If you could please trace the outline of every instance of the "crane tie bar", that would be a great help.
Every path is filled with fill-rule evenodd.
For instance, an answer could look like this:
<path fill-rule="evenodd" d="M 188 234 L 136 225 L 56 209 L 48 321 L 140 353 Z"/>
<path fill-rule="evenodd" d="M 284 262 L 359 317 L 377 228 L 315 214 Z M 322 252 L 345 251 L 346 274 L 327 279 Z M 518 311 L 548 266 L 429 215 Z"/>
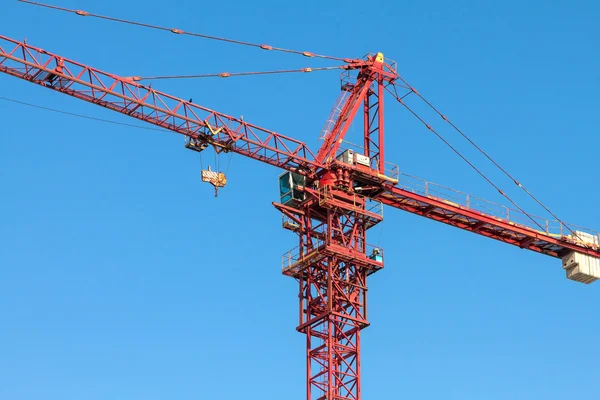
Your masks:
<path fill-rule="evenodd" d="M 409 94 L 414 94 L 420 99 L 432 110 L 437 114 L 448 124 L 466 140 L 479 152 L 485 157 L 517 186 L 521 189 L 532 199 L 547 212 L 561 224 L 565 226 L 570 233 L 579 239 L 582 240 L 579 236 L 541 201 L 535 196 L 522 184 L 518 180 L 477 144 L 457 126 L 422 95 L 403 78 L 400 75 L 396 74 L 397 78 L 405 84 L 403 85 L 395 84 L 395 85 L 409 90 Z M 500 191 L 499 192 L 516 206 L 516 205 L 504 192 Z M 390 91 L 393 95 L 397 97 L 397 94 Z M 432 129 L 426 124 L 430 130 Z M 437 131 L 433 133 L 437 135 Z M 401 99 L 398 100 L 402 103 Z M 528 215 L 530 219 L 532 218 Z"/>
<path fill-rule="evenodd" d="M 127 78 L 134 81 L 150 80 L 173 79 L 184 79 L 203 78 L 218 77 L 225 78 L 243 76 L 267 75 L 289 73 L 306 73 L 320 71 L 326 71 L 344 69 L 351 69 L 352 67 L 348 65 L 342 65 L 340 66 L 314 68 L 307 68 L 284 70 L 261 71 L 243 72 L 235 72 L 231 73 L 227 72 L 209 74 L 189 75 L 156 76 L 136 76 Z"/>
<path fill-rule="evenodd" d="M 393 91 L 387 86 L 386 90 L 395 97 L 398 102 L 404 107 L 432 133 L 437 137 L 466 163 L 479 175 L 493 187 L 497 190 L 499 194 L 506 198 L 510 202 L 522 213 L 528 217 L 531 221 L 543 231 L 545 228 L 521 207 L 498 186 L 455 147 L 451 144 L 413 109 L 403 100 L 406 97 L 410 94 L 415 93 L 414 88 L 408 93 L 400 97 L 396 91 L 396 85 L 389 85 L 395 90 Z"/>
<path fill-rule="evenodd" d="M 187 32 L 181 29 L 175 28 L 170 28 L 129 20 L 111 17 L 92 13 L 82 10 L 76 10 L 37 2 L 28 0 L 17 0 L 20 2 L 65 12 L 73 13 L 80 16 L 91 17 L 122 23 L 153 29 L 165 31 L 180 35 L 186 35 L 235 44 L 259 48 L 265 50 L 290 53 L 312 58 L 318 58 L 342 61 L 347 63 L 362 62 L 365 61 L 349 58 L 343 58 L 318 54 L 307 51 L 301 51 L 277 47 L 266 44 L 260 44 L 226 38 L 198 33 L 191 32 Z"/>

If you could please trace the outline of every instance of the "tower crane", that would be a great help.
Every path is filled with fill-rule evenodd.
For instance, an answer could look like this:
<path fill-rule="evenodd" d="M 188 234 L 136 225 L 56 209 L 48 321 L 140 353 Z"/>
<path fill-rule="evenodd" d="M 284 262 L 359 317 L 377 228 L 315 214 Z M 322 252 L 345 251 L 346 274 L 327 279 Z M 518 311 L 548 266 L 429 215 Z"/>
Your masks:
<path fill-rule="evenodd" d="M 531 216 L 522 210 L 499 206 L 490 207 L 491 203 L 456 192 L 451 201 L 440 186 L 400 173 L 398 167 L 386 161 L 384 139 L 384 100 L 386 92 L 411 111 L 403 100 L 407 95 L 420 96 L 397 72 L 396 64 L 381 53 L 370 54 L 361 59 L 342 59 L 341 92 L 321 133 L 322 146 L 314 153 L 304 142 L 256 125 L 240 117 L 234 117 L 156 90 L 142 83 L 142 77 L 124 77 L 103 71 L 17 40 L 0 35 L 0 72 L 69 96 L 88 102 L 185 136 L 185 147 L 199 153 L 212 146 L 218 152 L 234 153 L 283 169 L 279 179 L 280 199 L 272 205 L 282 213 L 282 227 L 298 235 L 298 246 L 283 255 L 282 273 L 298 282 L 300 312 L 297 330 L 306 335 L 306 399 L 357 400 L 361 398 L 360 332 L 369 325 L 367 311 L 367 278 L 384 268 L 384 250 L 367 242 L 367 231 L 383 221 L 383 205 L 409 212 L 527 250 L 560 259 L 567 278 L 588 284 L 600 278 L 600 247 L 598 233 L 565 224 L 559 220 L 551 221 Z M 351 122 L 362 122 L 362 144 L 353 149 L 342 148 Z M 225 185 L 225 175 L 206 170 L 202 177 L 217 188 Z M 96 16 L 85 11 L 61 9 L 83 16 Z M 268 45 L 256 45 L 264 50 L 278 50 Z M 309 52 L 296 52 L 308 57 L 319 56 Z M 170 29 L 174 34 L 184 34 L 182 30 Z M 428 129 L 436 133 L 430 125 L 421 120 Z"/>

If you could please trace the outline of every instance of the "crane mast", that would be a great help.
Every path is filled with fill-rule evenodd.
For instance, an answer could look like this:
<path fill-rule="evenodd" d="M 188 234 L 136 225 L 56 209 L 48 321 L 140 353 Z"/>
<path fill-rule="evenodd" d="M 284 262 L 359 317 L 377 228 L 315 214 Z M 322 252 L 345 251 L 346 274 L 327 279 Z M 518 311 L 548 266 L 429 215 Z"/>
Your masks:
<path fill-rule="evenodd" d="M 303 142 L 142 85 L 133 77 L 123 77 L 105 72 L 0 35 L 0 72 L 97 105 L 186 136 L 186 148 L 200 152 L 211 145 L 216 151 L 233 152 L 281 168 L 285 171 L 279 178 L 280 201 L 272 204 L 282 213 L 282 227 L 298 235 L 298 245 L 283 255 L 282 272 L 299 283 L 299 320 L 297 330 L 306 335 L 306 395 L 308 400 L 359 400 L 361 396 L 360 331 L 369 325 L 367 311 L 367 278 L 384 267 L 384 250 L 367 242 L 367 231 L 383 221 L 383 204 L 526 249 L 561 259 L 568 278 L 589 284 L 600 277 L 600 248 L 597 234 L 574 229 L 561 223 L 553 225 L 549 221 L 535 222 L 543 229 L 515 220 L 516 212 L 503 207 L 500 213 L 485 211 L 468 195 L 452 201 L 433 193 L 429 182 L 412 180 L 384 159 L 384 92 L 398 77 L 395 65 L 379 53 L 349 62 L 342 76 L 341 93 L 321 134 L 324 143 L 315 154 Z M 349 128 L 362 108 L 362 146 L 354 150 L 341 148 Z"/>
<path fill-rule="evenodd" d="M 349 78 L 342 80 L 342 90 L 348 93 L 334 107 L 331 130 L 323 132 L 324 141 L 316 157 L 317 161 L 325 164 L 325 168 L 318 173 L 319 179 L 311 182 L 304 177 L 293 173 L 284 173 L 280 178 L 281 202 L 273 205 L 283 213 L 283 227 L 298 234 L 300 245 L 283 256 L 283 274 L 295 278 L 299 283 L 300 312 L 298 330 L 306 335 L 307 399 L 357 400 L 361 398 L 360 363 L 360 331 L 369 325 L 367 314 L 367 277 L 383 268 L 383 250 L 367 243 L 367 231 L 383 220 L 381 204 L 355 192 L 357 185 L 370 189 L 365 191 L 370 194 L 380 191 L 383 184 L 393 185 L 397 179 L 385 175 L 385 166 L 383 158 L 383 101 L 374 101 L 370 98 L 382 95 L 384 81 L 394 79 L 393 72 L 384 61 L 382 53 L 367 58 L 368 63 L 360 69 L 356 81 Z M 364 145 L 363 154 L 343 152 L 340 161 L 335 156 L 359 108 L 364 105 Z M 358 159 L 358 169 L 348 167 Z"/>

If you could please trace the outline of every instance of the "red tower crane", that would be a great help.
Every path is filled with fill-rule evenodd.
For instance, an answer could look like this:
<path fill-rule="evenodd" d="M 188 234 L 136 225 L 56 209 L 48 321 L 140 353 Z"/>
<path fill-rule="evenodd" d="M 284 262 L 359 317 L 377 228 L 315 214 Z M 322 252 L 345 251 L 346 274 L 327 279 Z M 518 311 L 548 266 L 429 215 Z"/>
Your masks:
<path fill-rule="evenodd" d="M 299 235 L 298 245 L 283 256 L 283 274 L 295 279 L 299 285 L 299 322 L 296 329 L 306 335 L 306 399 L 355 400 L 361 399 L 360 362 L 360 331 L 369 325 L 367 311 L 367 277 L 384 267 L 384 250 L 367 243 L 367 231 L 383 220 L 382 207 L 386 205 L 441 222 L 522 248 L 561 259 L 568 278 L 589 284 L 600 277 L 600 250 L 598 234 L 557 221 L 548 221 L 476 198 L 455 192 L 450 202 L 442 187 L 399 173 L 397 167 L 386 162 L 384 155 L 384 95 L 386 91 L 402 104 L 404 95 L 419 94 L 398 75 L 395 64 L 379 53 L 369 55 L 362 59 L 345 59 L 343 67 L 341 93 L 322 131 L 323 144 L 315 154 L 303 142 L 159 91 L 139 83 L 140 78 L 116 76 L 24 43 L 0 35 L 0 72 L 112 110 L 185 136 L 187 149 L 202 151 L 211 145 L 217 152 L 233 152 L 286 170 L 279 178 L 281 199 L 273 205 L 283 214 L 283 227 Z M 357 150 L 342 149 L 341 145 L 351 123 L 362 119 L 363 143 Z M 224 185 L 223 177 L 216 177 L 215 187 Z M 75 11 L 80 15 L 91 15 L 82 11 Z M 273 49 L 263 44 L 262 49 Z"/>

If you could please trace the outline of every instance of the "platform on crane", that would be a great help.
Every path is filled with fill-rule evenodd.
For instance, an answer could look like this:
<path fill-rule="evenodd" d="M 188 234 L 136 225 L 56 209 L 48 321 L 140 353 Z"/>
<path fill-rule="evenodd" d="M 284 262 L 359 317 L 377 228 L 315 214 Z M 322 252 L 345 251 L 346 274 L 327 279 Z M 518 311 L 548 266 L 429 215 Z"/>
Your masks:
<path fill-rule="evenodd" d="M 329 186 L 321 186 L 316 192 L 319 206 L 324 209 L 329 208 L 336 208 L 343 209 L 354 214 L 355 218 L 360 219 L 364 225 L 366 229 L 369 229 L 383 220 L 383 204 L 379 201 L 370 199 L 355 193 L 347 193 L 333 189 Z"/>
<path fill-rule="evenodd" d="M 186 148 L 197 152 L 201 152 L 207 148 L 208 147 L 208 143 L 199 141 L 190 137 L 186 136 L 185 139 L 185 146 Z"/>
<path fill-rule="evenodd" d="M 362 252 L 358 250 L 353 251 L 344 246 L 333 243 L 327 243 L 321 239 L 315 239 L 313 247 L 301 249 L 299 245 L 282 255 L 282 274 L 292 277 L 298 277 L 308 266 L 318 262 L 329 256 L 336 256 L 338 259 L 359 264 L 369 269 L 368 275 L 376 272 L 383 268 L 383 264 L 384 260 L 383 251 L 380 247 L 366 243 L 366 252 Z"/>
<path fill-rule="evenodd" d="M 311 202 L 321 211 L 320 215 L 325 216 L 327 209 L 336 208 L 347 212 L 363 224 L 366 230 L 373 227 L 383 220 L 383 203 L 361 195 L 356 193 L 342 191 L 333 189 L 330 185 L 321 186 L 315 189 L 307 186 L 306 179 L 302 176 L 291 172 L 287 172 L 279 176 L 279 183 L 281 204 L 296 209 L 304 202 Z M 285 214 L 283 214 L 282 227 L 295 232 L 299 229 L 298 223 Z M 320 219 L 316 215 L 314 219 Z"/>

